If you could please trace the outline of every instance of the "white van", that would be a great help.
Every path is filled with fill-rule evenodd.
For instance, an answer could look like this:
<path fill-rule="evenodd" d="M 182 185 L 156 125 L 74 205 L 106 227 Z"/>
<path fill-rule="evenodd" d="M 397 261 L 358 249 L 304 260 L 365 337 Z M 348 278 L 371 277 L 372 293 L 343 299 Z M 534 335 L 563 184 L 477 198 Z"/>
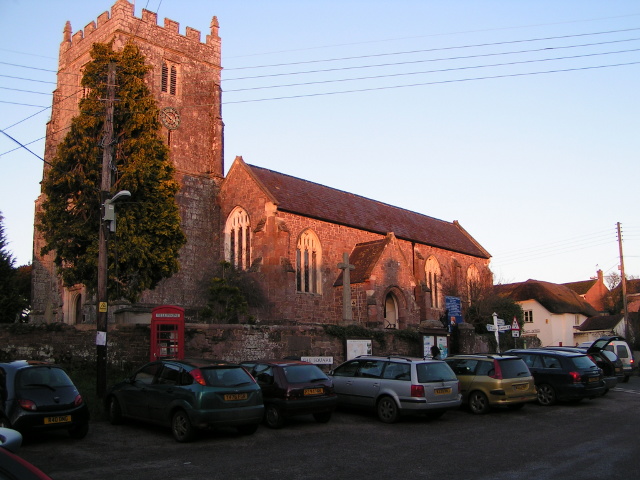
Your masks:
<path fill-rule="evenodd" d="M 617 336 L 604 336 L 594 341 L 592 345 L 593 346 L 611 351 L 617 355 L 623 363 L 624 377 L 623 382 L 628 382 L 629 376 L 635 372 L 638 368 L 634 360 L 632 351 L 631 349 L 623 337 Z"/>

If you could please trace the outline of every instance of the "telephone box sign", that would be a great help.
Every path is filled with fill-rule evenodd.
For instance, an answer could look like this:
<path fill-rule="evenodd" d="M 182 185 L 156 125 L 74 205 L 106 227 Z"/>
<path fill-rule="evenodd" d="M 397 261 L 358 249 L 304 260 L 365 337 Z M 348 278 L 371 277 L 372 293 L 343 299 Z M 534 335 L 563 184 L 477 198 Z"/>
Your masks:
<path fill-rule="evenodd" d="M 150 352 L 150 360 L 167 359 L 165 358 L 184 359 L 184 309 L 177 306 L 165 305 L 157 307 L 152 310 L 151 327 Z"/>

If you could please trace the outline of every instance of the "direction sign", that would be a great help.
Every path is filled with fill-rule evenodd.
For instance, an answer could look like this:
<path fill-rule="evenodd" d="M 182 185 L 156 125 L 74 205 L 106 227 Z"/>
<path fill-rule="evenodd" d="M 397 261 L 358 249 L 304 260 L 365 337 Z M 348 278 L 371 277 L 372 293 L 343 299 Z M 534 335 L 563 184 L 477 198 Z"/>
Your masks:
<path fill-rule="evenodd" d="M 497 331 L 497 327 L 492 324 L 486 324 L 487 331 Z"/>
<path fill-rule="evenodd" d="M 497 325 L 501 326 L 505 325 L 505 323 L 504 319 L 497 318 L 496 320 L 497 324 Z"/>
<path fill-rule="evenodd" d="M 498 331 L 501 332 L 507 331 L 511 330 L 511 326 L 509 325 L 499 325 L 498 327 Z"/>

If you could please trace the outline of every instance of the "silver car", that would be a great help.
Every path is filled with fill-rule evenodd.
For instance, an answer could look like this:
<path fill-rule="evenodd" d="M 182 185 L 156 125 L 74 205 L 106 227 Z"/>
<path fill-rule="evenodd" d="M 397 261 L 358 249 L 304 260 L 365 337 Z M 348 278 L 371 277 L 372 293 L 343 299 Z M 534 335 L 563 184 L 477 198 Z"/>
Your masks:
<path fill-rule="evenodd" d="M 387 357 L 366 355 L 347 361 L 330 372 L 339 405 L 375 409 L 380 420 L 386 423 L 393 423 L 403 414 L 425 414 L 434 418 L 441 416 L 446 410 L 459 407 L 461 403 L 459 382 L 451 369 L 444 361 L 392 356 Z"/>

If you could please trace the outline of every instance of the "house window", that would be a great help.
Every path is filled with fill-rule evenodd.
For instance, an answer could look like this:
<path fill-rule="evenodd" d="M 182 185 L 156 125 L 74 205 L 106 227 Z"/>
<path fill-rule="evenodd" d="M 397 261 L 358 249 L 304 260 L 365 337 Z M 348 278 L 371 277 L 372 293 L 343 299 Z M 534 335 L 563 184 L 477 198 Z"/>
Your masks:
<path fill-rule="evenodd" d="M 524 323 L 533 323 L 533 314 L 532 310 L 527 310 L 529 311 L 524 311 Z"/>
<path fill-rule="evenodd" d="M 320 243 L 315 233 L 310 230 L 307 230 L 300 235 L 297 245 L 296 254 L 296 289 L 298 292 L 313 293 L 321 293 L 321 276 L 320 272 L 321 264 L 321 250 Z"/>
<path fill-rule="evenodd" d="M 228 217 L 225 228 L 225 259 L 235 267 L 240 270 L 247 270 L 251 264 L 251 236 L 250 221 L 248 215 L 244 209 L 236 207 Z"/>
<path fill-rule="evenodd" d="M 441 274 L 441 270 L 438 261 L 434 256 L 430 256 L 427 260 L 425 267 L 426 284 L 430 291 L 431 308 L 441 308 L 443 303 L 442 301 Z"/>
<path fill-rule="evenodd" d="M 161 76 L 161 88 L 162 92 L 167 93 L 171 95 L 176 95 L 177 85 L 177 66 L 163 61 Z"/>

